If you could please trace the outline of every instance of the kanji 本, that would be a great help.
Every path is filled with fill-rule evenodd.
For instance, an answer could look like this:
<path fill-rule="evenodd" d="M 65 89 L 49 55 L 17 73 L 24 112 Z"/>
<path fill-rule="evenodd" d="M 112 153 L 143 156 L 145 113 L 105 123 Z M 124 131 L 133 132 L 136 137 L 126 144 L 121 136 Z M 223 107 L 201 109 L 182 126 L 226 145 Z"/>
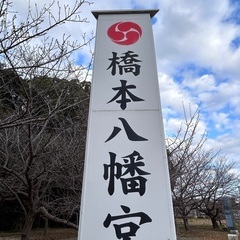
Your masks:
<path fill-rule="evenodd" d="M 112 152 L 109 152 L 110 158 L 110 165 L 104 164 L 104 174 L 103 176 L 105 180 L 109 180 L 108 191 L 108 192 L 111 196 L 114 192 L 114 184 L 115 178 L 120 179 L 122 186 L 123 193 L 126 194 L 133 192 L 138 192 L 141 197 L 145 192 L 147 179 L 143 176 L 151 174 L 147 172 L 142 170 L 142 169 L 145 165 L 143 161 L 142 162 L 143 158 L 137 151 L 133 151 L 131 154 L 123 157 L 124 164 L 122 164 L 118 162 L 116 162 L 116 154 Z"/>
<path fill-rule="evenodd" d="M 118 69 L 119 74 L 122 75 L 124 71 L 126 73 L 132 72 L 130 73 L 132 73 L 136 76 L 140 74 L 140 70 L 141 66 L 138 64 L 136 64 L 143 61 L 137 59 L 138 55 L 136 54 L 132 51 L 128 51 L 124 53 L 123 54 L 121 57 L 118 57 L 116 52 L 112 52 L 113 57 L 108 59 L 112 62 L 111 63 L 107 69 L 112 69 L 111 72 L 112 75 L 116 75 L 117 69 Z"/>
<path fill-rule="evenodd" d="M 122 110 L 125 110 L 128 102 L 135 101 L 133 102 L 140 101 L 144 101 L 144 100 L 136 96 L 130 92 L 130 89 L 136 89 L 136 86 L 134 85 L 127 85 L 127 81 L 125 80 L 120 80 L 122 86 L 118 87 L 111 88 L 115 91 L 117 91 L 117 93 L 108 103 L 112 102 L 117 99 L 120 98 L 120 100 L 115 101 L 118 103 L 119 103 Z M 128 96 L 129 98 L 126 97 Z"/>
<path fill-rule="evenodd" d="M 140 136 L 136 133 L 134 131 L 130 126 L 126 120 L 127 119 L 121 118 L 117 118 L 121 121 L 125 131 L 129 140 L 134 141 L 147 141 L 149 140 L 145 138 Z M 121 130 L 121 128 L 115 126 L 111 134 L 105 142 L 107 142 L 114 138 Z"/>
<path fill-rule="evenodd" d="M 131 236 L 132 237 L 136 236 L 136 233 L 139 228 L 143 224 L 152 222 L 152 219 L 145 213 L 144 212 L 130 213 L 130 208 L 126 206 L 122 205 L 121 207 L 125 214 L 123 215 L 113 216 L 109 214 L 107 216 L 103 223 L 104 227 L 107 228 L 110 226 L 111 222 L 116 221 L 117 221 L 117 223 L 112 225 L 114 226 L 116 235 L 118 239 L 127 240 L 131 240 Z M 117 224 L 119 219 L 120 220 L 123 219 L 131 219 L 125 222 L 122 221 L 118 223 L 120 224 Z M 135 218 L 140 218 L 139 222 L 133 221 L 137 219 Z"/>

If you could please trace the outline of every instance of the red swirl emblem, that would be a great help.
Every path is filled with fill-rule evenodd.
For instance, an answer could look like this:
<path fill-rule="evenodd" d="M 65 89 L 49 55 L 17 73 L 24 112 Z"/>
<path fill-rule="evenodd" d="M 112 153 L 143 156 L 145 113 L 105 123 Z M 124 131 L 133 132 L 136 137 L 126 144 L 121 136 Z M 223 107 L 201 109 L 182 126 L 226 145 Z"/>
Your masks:
<path fill-rule="evenodd" d="M 142 30 L 140 26 L 137 24 L 133 22 L 118 22 L 109 27 L 107 34 L 111 40 L 115 43 L 122 45 L 130 45 L 135 43 L 138 41 L 142 34 Z"/>

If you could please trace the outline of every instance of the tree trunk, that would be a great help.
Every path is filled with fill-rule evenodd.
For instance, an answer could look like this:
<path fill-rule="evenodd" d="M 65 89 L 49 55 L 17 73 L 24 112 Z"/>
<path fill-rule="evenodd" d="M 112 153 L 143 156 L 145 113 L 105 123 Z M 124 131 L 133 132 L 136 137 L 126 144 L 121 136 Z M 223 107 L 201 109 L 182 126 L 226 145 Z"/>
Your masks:
<path fill-rule="evenodd" d="M 219 225 L 218 225 L 216 217 L 209 217 L 211 218 L 212 226 L 214 229 L 219 228 Z"/>
<path fill-rule="evenodd" d="M 44 240 L 48 239 L 47 238 L 48 232 L 48 219 L 46 218 L 44 218 L 44 224 L 45 222 L 44 227 Z"/>
<path fill-rule="evenodd" d="M 23 229 L 21 235 L 21 240 L 29 240 L 30 235 L 32 228 L 32 226 L 36 217 L 36 213 L 33 211 L 31 211 L 27 214 Z"/>
<path fill-rule="evenodd" d="M 189 227 L 188 218 L 184 216 L 183 219 L 185 230 L 189 230 Z"/>
<path fill-rule="evenodd" d="M 64 219 L 62 219 L 50 214 L 44 207 L 40 207 L 39 209 L 39 213 L 42 213 L 44 217 L 48 218 L 50 220 L 55 222 L 62 223 L 75 229 L 78 229 L 78 225 L 75 224 Z"/>

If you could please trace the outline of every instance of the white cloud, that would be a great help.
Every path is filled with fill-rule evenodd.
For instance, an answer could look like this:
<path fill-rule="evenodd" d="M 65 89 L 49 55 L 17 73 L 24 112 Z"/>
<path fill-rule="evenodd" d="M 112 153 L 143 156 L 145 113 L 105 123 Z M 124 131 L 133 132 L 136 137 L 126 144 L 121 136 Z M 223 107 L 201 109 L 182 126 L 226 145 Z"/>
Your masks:
<path fill-rule="evenodd" d="M 231 128 L 229 115 L 225 113 L 219 112 L 221 113 L 214 112 L 212 115 L 212 120 L 213 120 L 215 124 L 215 128 L 219 131 L 221 132 L 222 131 L 226 130 L 227 128 Z"/>
<path fill-rule="evenodd" d="M 197 108 L 197 106 L 187 91 L 184 90 L 181 85 L 176 82 L 172 78 L 167 75 L 163 73 L 159 73 L 160 92 L 162 104 L 164 108 L 170 108 L 172 109 L 171 114 L 175 114 L 175 115 L 183 112 L 183 105 L 191 105 L 192 109 Z"/>
<path fill-rule="evenodd" d="M 169 137 L 175 136 L 181 127 L 182 129 L 182 135 L 186 129 L 185 120 L 189 121 L 190 119 L 198 108 L 198 106 L 195 102 L 195 100 L 183 86 L 175 81 L 167 75 L 163 73 L 159 74 L 160 93 L 161 97 L 162 107 L 166 136 Z M 197 130 L 194 140 L 195 143 L 201 139 L 202 135 L 206 133 L 206 125 L 201 118 L 198 123 Z"/>
<path fill-rule="evenodd" d="M 215 70 L 229 74 L 235 74 L 239 73 L 238 60 L 240 56 L 240 51 L 236 50 L 234 53 L 230 46 L 231 41 L 238 35 L 240 30 L 239 27 L 229 22 L 224 21 L 231 11 L 227 0 L 219 1 L 213 0 L 210 5 L 208 1 L 175 1 L 174 4 L 170 1 L 166 1 L 161 5 L 162 9 L 159 14 L 159 18 L 162 23 L 155 27 L 155 35 L 158 54 L 158 61 L 160 70 L 175 71 L 177 67 L 185 62 L 195 62 L 202 66 L 209 66 Z"/>
<path fill-rule="evenodd" d="M 191 106 L 193 112 L 201 104 L 201 119 L 198 132 L 199 136 L 207 129 L 211 134 L 208 142 L 206 146 L 209 148 L 220 149 L 231 158 L 237 160 L 239 154 L 240 124 L 239 120 L 240 110 L 240 99 L 239 95 L 240 85 L 240 48 L 233 48 L 231 45 L 233 40 L 240 36 L 240 26 L 231 21 L 225 21 L 234 9 L 229 0 L 200 0 L 184 0 L 174 1 L 164 0 L 160 1 L 156 0 L 151 1 L 139 0 L 124 1 L 100 0 L 93 0 L 94 4 L 90 5 L 86 4 L 81 7 L 81 18 L 87 18 L 89 23 L 70 24 L 64 24 L 56 31 L 51 32 L 52 36 L 60 37 L 63 33 L 70 34 L 72 39 L 82 41 L 82 36 L 85 32 L 88 36 L 95 33 L 97 21 L 91 13 L 92 10 L 120 10 L 137 8 L 154 9 L 158 8 L 160 12 L 156 15 L 157 21 L 153 26 L 154 32 L 157 61 L 159 72 L 160 91 L 166 132 L 170 134 L 176 133 L 183 120 L 183 103 L 186 108 L 189 115 L 188 106 Z M 14 0 L 13 6 L 24 16 L 27 10 L 28 0 Z M 89 49 L 84 47 L 78 54 L 85 57 L 82 63 L 87 63 L 90 58 Z M 39 5 L 49 1 L 40 1 L 35 0 Z M 75 0 L 69 0 L 66 4 L 74 4 Z M 192 69 L 189 64 L 195 66 L 197 69 Z M 206 69 L 206 72 L 201 73 L 200 69 Z M 61 0 L 62 5 L 67 1 Z M 175 76 L 181 76 L 180 80 Z"/>
<path fill-rule="evenodd" d="M 225 135 L 220 135 L 218 136 L 214 139 L 208 139 L 207 143 L 206 141 L 205 147 L 209 149 L 214 149 L 215 153 L 216 152 L 220 149 L 220 153 L 226 155 L 229 160 L 234 161 L 240 163 L 239 160 L 239 141 L 240 135 L 238 134 L 234 136 L 229 134 L 223 134 Z"/>
<path fill-rule="evenodd" d="M 197 79 L 192 78 L 192 76 L 185 76 L 185 79 L 184 79 L 182 84 L 186 87 L 187 87 L 191 90 L 194 91 L 195 94 L 198 94 L 204 92 L 208 92 L 216 90 L 216 84 L 215 77 L 211 74 L 206 74 L 201 76 L 196 78 Z"/>

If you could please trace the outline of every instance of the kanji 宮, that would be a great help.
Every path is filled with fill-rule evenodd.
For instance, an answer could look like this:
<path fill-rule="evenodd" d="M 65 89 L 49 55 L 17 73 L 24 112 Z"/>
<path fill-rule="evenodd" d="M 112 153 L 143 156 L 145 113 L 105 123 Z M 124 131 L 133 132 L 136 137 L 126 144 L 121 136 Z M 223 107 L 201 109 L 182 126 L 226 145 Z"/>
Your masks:
<path fill-rule="evenodd" d="M 122 205 L 121 207 L 125 214 L 123 215 L 113 216 L 110 214 L 108 214 L 104 222 L 103 223 L 104 227 L 108 228 L 113 221 L 117 221 L 123 219 L 129 220 L 124 223 L 119 222 L 119 224 L 117 223 L 113 224 L 117 238 L 119 239 L 126 240 L 131 240 L 131 237 L 137 236 L 136 235 L 137 230 L 141 227 L 139 226 L 146 223 L 152 222 L 152 219 L 145 213 L 144 212 L 130 213 L 130 208 L 126 206 Z M 141 219 L 138 221 L 140 222 L 133 221 L 137 218 Z M 128 231 L 125 230 L 127 229 Z"/>

